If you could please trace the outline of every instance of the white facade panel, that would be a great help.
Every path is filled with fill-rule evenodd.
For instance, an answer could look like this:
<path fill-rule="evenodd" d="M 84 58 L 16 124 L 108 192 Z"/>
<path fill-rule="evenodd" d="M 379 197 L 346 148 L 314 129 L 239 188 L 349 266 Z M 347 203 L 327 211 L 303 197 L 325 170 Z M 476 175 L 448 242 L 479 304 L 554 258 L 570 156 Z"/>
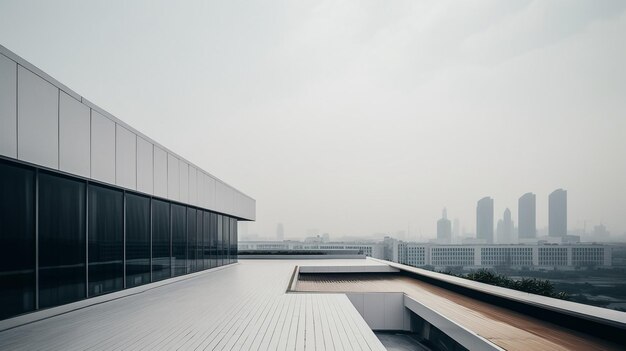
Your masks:
<path fill-rule="evenodd" d="M 153 163 L 154 159 L 153 152 L 153 144 L 140 137 L 137 137 L 137 190 L 149 194 L 154 194 L 153 181 L 154 183 L 154 170 Z"/>
<path fill-rule="evenodd" d="M 115 152 L 116 144 L 115 140 L 116 136 L 116 126 L 114 122 L 92 109 L 91 114 L 91 178 L 112 184 L 115 184 L 116 170 L 115 172 L 116 160 L 115 161 L 116 154 Z"/>
<path fill-rule="evenodd" d="M 241 197 L 239 192 L 235 191 L 233 191 L 233 210 L 232 214 L 238 216 L 240 216 L 240 205 L 242 202 Z"/>
<path fill-rule="evenodd" d="M 215 209 L 220 212 L 226 212 L 227 210 L 227 206 L 226 202 L 227 196 L 227 190 L 224 184 L 220 181 L 216 180 L 215 185 L 215 205 L 216 203 Z"/>
<path fill-rule="evenodd" d="M 189 188 L 188 196 L 189 198 L 189 203 L 193 205 L 198 206 L 198 193 L 197 170 L 194 166 L 190 165 L 189 168 L 189 182 L 188 180 Z"/>
<path fill-rule="evenodd" d="M 168 166 L 167 153 L 156 145 L 154 147 L 154 195 L 164 198 L 167 198 L 168 194 Z"/>
<path fill-rule="evenodd" d="M 66 93 L 61 90 L 59 100 L 59 166 L 60 170 L 70 173 L 77 174 L 86 177 L 90 177 L 90 136 L 91 130 L 90 109 Z"/>
<path fill-rule="evenodd" d="M 206 191 L 207 201 L 207 208 L 214 210 L 218 210 L 218 206 L 216 204 L 216 192 L 217 180 L 209 175 L 208 175 L 206 176 L 207 180 L 207 187 Z"/>
<path fill-rule="evenodd" d="M 18 159 L 51 168 L 58 169 L 59 150 L 58 136 L 59 131 L 58 122 L 59 118 L 58 113 L 59 89 L 23 67 L 18 65 L 18 139 Z"/>
<path fill-rule="evenodd" d="M 198 198 L 198 206 L 205 208 L 208 208 L 207 203 L 208 203 L 208 199 L 206 195 L 207 182 L 206 175 L 201 170 L 197 170 L 197 176 Z"/>
<path fill-rule="evenodd" d="M 134 133 L 119 125 L 116 125 L 116 184 L 123 187 L 136 190 L 137 176 L 137 138 Z"/>
<path fill-rule="evenodd" d="M 180 191 L 179 170 L 179 162 L 178 158 L 168 153 L 168 157 L 167 162 L 168 165 L 167 178 L 168 197 L 169 199 L 178 201 L 180 197 L 179 195 Z"/>
<path fill-rule="evenodd" d="M 0 155 L 11 158 L 15 158 L 47 168 L 58 169 L 67 173 L 125 187 L 156 196 L 175 200 L 246 219 L 255 219 L 255 202 L 196 166 L 184 160 L 99 107 L 0 45 Z"/>
<path fill-rule="evenodd" d="M 215 205 L 216 203 L 215 209 L 220 212 L 228 212 L 228 203 L 227 205 L 229 194 L 230 196 L 227 186 L 220 181 L 216 180 L 215 183 Z"/>
<path fill-rule="evenodd" d="M 182 202 L 189 203 L 189 198 L 188 194 L 189 190 L 189 167 L 187 163 L 181 160 L 179 163 L 179 180 L 180 184 L 179 191 L 179 200 Z"/>
<path fill-rule="evenodd" d="M 0 54 L 0 155 L 17 158 L 17 63 Z"/>

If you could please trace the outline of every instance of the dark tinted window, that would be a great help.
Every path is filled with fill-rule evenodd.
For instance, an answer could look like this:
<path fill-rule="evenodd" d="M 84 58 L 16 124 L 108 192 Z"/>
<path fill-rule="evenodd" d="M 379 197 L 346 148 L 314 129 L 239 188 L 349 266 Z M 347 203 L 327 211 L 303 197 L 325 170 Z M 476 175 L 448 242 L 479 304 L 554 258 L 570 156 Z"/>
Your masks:
<path fill-rule="evenodd" d="M 231 253 L 232 262 L 237 262 L 238 245 L 237 232 L 237 221 L 235 218 L 231 218 L 230 232 L 231 236 L 231 245 L 232 255 Z"/>
<path fill-rule="evenodd" d="M 187 228 L 188 250 L 188 265 L 187 263 L 188 272 L 194 272 L 197 270 L 196 261 L 196 244 L 197 239 L 196 234 L 196 210 L 192 208 L 187 208 Z"/>
<path fill-rule="evenodd" d="M 218 232 L 217 228 L 218 222 L 218 214 L 212 213 L 210 217 L 211 218 L 210 227 L 210 240 L 211 262 L 211 267 L 215 267 L 219 265 L 218 236 L 217 238 Z"/>
<path fill-rule="evenodd" d="M 171 211 L 172 215 L 172 222 L 171 226 L 172 230 L 172 266 L 173 276 L 176 276 L 186 274 L 187 247 L 186 232 L 186 207 L 172 203 Z"/>
<path fill-rule="evenodd" d="M 158 200 L 152 200 L 152 207 L 152 277 L 154 281 L 162 280 L 171 276 L 170 265 L 171 256 L 170 251 L 170 205 L 166 202 Z"/>
<path fill-rule="evenodd" d="M 127 287 L 132 287 L 148 283 L 150 282 L 150 198 L 127 193 L 126 198 L 126 273 Z"/>
<path fill-rule="evenodd" d="M 34 171 L 30 169 L 0 162 L 0 247 L 3 252 L 0 256 L 0 319 L 12 316 L 33 310 L 35 305 L 35 247 L 34 214 L 35 210 Z"/>
<path fill-rule="evenodd" d="M 203 236 L 203 211 L 199 210 L 197 211 L 196 220 L 197 227 L 196 232 L 196 265 L 198 270 L 202 270 L 205 269 L 203 253 L 203 247 L 204 243 Z"/>
<path fill-rule="evenodd" d="M 223 252 L 223 216 L 221 215 L 217 215 L 217 265 L 220 266 L 224 264 L 223 261 L 224 257 Z"/>
<path fill-rule="evenodd" d="M 85 297 L 86 272 L 85 261 L 85 183 L 41 172 L 39 176 L 39 287 L 40 293 L 39 304 L 41 308 L 59 305 L 75 301 Z"/>
<path fill-rule="evenodd" d="M 89 296 L 92 296 L 123 289 L 123 192 L 91 184 L 89 188 L 88 221 L 89 219 L 88 236 L 89 247 L 88 260 Z"/>
<path fill-rule="evenodd" d="M 210 235 L 212 226 L 211 223 L 211 218 L 212 214 L 208 212 L 204 212 L 203 231 L 203 240 L 204 238 L 203 247 L 203 254 L 204 268 L 206 269 L 214 267 L 211 262 L 213 252 L 210 252 L 211 249 L 210 244 Z"/>
<path fill-rule="evenodd" d="M 223 222 L 223 244 L 224 260 L 224 264 L 229 264 L 231 259 L 230 254 L 230 221 L 229 217 L 225 216 L 224 215 L 222 220 Z"/>

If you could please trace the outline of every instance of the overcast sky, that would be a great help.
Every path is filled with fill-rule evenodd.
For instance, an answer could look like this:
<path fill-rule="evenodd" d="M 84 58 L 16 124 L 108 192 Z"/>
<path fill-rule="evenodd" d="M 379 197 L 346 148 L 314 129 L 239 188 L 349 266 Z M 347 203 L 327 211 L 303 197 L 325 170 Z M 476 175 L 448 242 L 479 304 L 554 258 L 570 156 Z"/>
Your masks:
<path fill-rule="evenodd" d="M 248 232 L 274 236 L 276 223 L 284 222 L 286 238 L 301 237 L 313 227 L 334 237 L 406 230 L 410 226 L 412 236 L 433 237 L 442 208 L 446 205 L 450 218 L 459 218 L 467 232 L 475 232 L 475 204 L 482 196 L 493 196 L 497 219 L 508 206 L 517 222 L 517 199 L 526 192 L 537 193 L 537 227 L 547 226 L 547 197 L 556 187 L 568 190 L 569 229 L 603 222 L 614 235 L 626 230 L 626 1 L 263 1 L 0 1 L 0 43 L 129 124 L 257 200 L 257 222 L 248 226 Z"/>

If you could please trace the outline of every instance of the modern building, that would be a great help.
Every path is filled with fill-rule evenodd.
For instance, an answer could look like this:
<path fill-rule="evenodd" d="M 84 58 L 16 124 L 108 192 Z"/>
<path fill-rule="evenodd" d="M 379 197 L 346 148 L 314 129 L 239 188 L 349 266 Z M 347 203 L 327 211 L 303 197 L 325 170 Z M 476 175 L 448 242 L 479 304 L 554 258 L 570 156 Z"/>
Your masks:
<path fill-rule="evenodd" d="M 0 319 L 63 305 L 199 271 L 237 262 L 237 221 L 255 219 L 255 200 L 131 127 L 0 45 L 0 245 L 4 252 L 0 257 Z"/>
<path fill-rule="evenodd" d="M 413 266 L 432 266 L 444 269 L 448 267 L 460 267 L 472 269 L 480 268 L 507 267 L 517 269 L 571 269 L 591 267 L 612 267 L 612 247 L 608 245 L 590 244 L 527 244 L 505 245 L 446 245 L 398 242 L 394 247 L 397 252 L 391 257 L 384 257 L 388 260 Z"/>
<path fill-rule="evenodd" d="M 452 230 L 452 237 L 453 237 L 452 241 L 454 242 L 458 242 L 460 239 L 461 233 L 461 229 L 460 220 L 457 218 L 456 217 L 453 221 Z"/>
<path fill-rule="evenodd" d="M 536 195 L 530 192 L 521 196 L 518 201 L 518 235 L 520 240 L 527 239 L 532 239 L 536 238 L 537 234 L 536 221 Z"/>
<path fill-rule="evenodd" d="M 452 228 L 451 221 L 447 217 L 447 210 L 444 208 L 442 212 L 442 218 L 437 221 L 437 241 L 441 243 L 451 243 L 452 237 Z"/>
<path fill-rule="evenodd" d="M 549 236 L 558 237 L 567 236 L 567 191 L 562 189 L 558 189 L 549 194 Z"/>
<path fill-rule="evenodd" d="M 480 240 L 484 240 L 485 243 L 494 243 L 494 203 L 492 197 L 485 197 L 478 201 L 477 205 L 476 226 L 476 238 Z"/>
<path fill-rule="evenodd" d="M 256 252 L 279 251 L 290 251 L 296 254 L 303 252 L 323 252 L 332 254 L 334 252 L 341 254 L 351 250 L 357 254 L 380 259 L 384 259 L 384 243 L 354 242 L 324 242 L 320 241 L 316 242 L 286 240 L 281 242 L 275 241 L 240 241 L 238 244 L 238 250 L 244 252 L 252 254 Z"/>
<path fill-rule="evenodd" d="M 503 214 L 503 218 L 498 221 L 497 230 L 497 244 L 509 244 L 513 243 L 514 229 L 514 223 L 511 217 L 511 212 L 507 207 Z"/>

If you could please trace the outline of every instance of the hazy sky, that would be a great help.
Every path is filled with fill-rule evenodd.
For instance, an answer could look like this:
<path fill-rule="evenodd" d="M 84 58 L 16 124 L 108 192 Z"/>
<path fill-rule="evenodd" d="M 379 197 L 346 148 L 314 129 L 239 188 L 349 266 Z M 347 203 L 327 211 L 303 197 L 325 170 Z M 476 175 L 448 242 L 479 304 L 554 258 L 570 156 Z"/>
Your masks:
<path fill-rule="evenodd" d="M 447 206 L 450 218 L 458 217 L 468 232 L 475 232 L 475 204 L 482 196 L 493 196 L 497 219 L 508 206 L 517 222 L 517 198 L 526 192 L 536 192 L 538 228 L 547 226 L 547 195 L 560 186 L 568 190 L 570 228 L 602 222 L 615 234 L 626 231 L 626 1 L 288 1 L 0 1 L 0 43 L 123 120 L 257 200 L 257 222 L 249 225 L 249 232 L 274 236 L 277 221 L 285 224 L 285 238 L 300 237 L 311 227 L 335 236 L 404 231 L 410 224 L 412 235 L 433 236 L 442 207 Z"/>

